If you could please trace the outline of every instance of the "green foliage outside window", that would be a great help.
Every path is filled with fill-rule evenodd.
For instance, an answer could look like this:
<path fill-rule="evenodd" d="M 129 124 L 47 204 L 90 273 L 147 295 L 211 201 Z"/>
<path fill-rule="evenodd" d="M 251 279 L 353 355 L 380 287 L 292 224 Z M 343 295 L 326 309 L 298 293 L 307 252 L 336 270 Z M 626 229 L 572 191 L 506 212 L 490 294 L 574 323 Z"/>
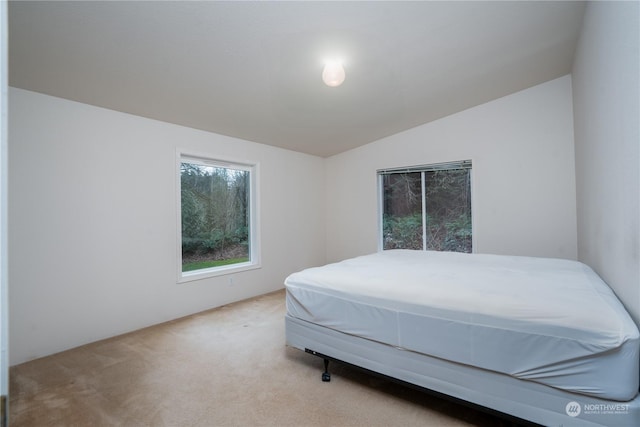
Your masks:
<path fill-rule="evenodd" d="M 406 249 L 471 252 L 472 246 L 470 177 L 470 169 L 447 169 L 441 170 L 392 173 L 384 175 L 382 181 L 383 189 L 383 249 Z M 422 246 L 425 239 L 426 247 Z"/>
<path fill-rule="evenodd" d="M 249 261 L 249 185 L 250 175 L 248 171 L 222 167 L 218 167 L 182 162 L 180 171 L 181 199 L 182 263 L 182 272 L 198 269 Z"/>

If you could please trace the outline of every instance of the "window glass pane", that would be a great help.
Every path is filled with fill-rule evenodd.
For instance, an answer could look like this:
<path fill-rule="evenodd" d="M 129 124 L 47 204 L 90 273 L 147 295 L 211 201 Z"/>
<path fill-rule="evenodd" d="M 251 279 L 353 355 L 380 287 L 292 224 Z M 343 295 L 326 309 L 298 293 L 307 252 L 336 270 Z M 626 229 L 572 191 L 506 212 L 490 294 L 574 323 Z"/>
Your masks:
<path fill-rule="evenodd" d="M 378 171 L 381 185 L 382 230 L 381 243 L 382 249 L 403 249 L 472 252 L 471 180 L 471 161 L 463 161 Z"/>
<path fill-rule="evenodd" d="M 427 224 L 426 233 L 427 250 L 466 252 L 470 253 L 472 249 L 470 174 L 470 169 L 456 169 L 452 170 L 442 170 L 425 172 L 425 184 Z"/>
<path fill-rule="evenodd" d="M 181 192 L 182 270 L 184 272 L 210 268 L 250 261 L 249 233 L 250 215 L 250 172 L 245 170 L 186 162 L 181 162 L 180 178 Z"/>
<path fill-rule="evenodd" d="M 383 249 L 422 249 L 423 244 L 422 229 L 422 203 L 421 172 L 413 173 L 396 173 L 382 176 L 383 194 Z"/>

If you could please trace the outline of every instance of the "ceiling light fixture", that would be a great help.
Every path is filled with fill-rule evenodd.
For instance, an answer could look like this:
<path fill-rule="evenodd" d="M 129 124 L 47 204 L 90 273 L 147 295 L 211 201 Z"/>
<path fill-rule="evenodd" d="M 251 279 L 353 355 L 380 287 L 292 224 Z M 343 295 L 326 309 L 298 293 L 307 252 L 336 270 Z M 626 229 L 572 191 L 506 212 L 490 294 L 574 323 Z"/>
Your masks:
<path fill-rule="evenodd" d="M 328 86 L 333 87 L 337 87 L 343 83 L 345 79 L 345 71 L 343 66 L 341 62 L 336 61 L 326 62 L 322 75 L 323 82 Z"/>

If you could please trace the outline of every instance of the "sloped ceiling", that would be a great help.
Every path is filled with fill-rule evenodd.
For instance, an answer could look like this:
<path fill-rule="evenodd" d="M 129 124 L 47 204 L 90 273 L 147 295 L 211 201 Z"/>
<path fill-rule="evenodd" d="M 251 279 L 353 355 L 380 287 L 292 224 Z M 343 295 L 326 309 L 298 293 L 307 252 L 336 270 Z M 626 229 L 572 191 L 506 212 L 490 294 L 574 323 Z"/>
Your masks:
<path fill-rule="evenodd" d="M 24 2 L 9 3 L 9 82 L 12 86 L 124 112 L 320 156 L 330 156 L 569 73 L 585 7 L 582 2 L 149 2 Z M 343 59 L 347 77 L 342 87 L 329 88 L 320 81 L 324 59 L 337 56 Z"/>

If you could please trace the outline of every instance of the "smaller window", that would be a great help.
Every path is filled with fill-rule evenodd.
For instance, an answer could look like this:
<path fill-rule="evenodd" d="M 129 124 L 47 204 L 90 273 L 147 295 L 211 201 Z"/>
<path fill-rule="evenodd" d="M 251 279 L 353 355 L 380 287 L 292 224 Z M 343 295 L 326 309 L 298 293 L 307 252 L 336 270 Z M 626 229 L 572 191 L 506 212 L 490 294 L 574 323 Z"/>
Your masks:
<path fill-rule="evenodd" d="M 380 246 L 381 250 L 394 249 L 403 249 L 472 252 L 471 180 L 471 160 L 458 162 L 385 170 L 378 170 L 380 198 Z"/>
<path fill-rule="evenodd" d="M 179 265 L 181 281 L 196 279 L 258 267 L 255 195 L 255 166 L 199 157 L 180 155 L 179 162 L 179 206 L 180 254 Z"/>

